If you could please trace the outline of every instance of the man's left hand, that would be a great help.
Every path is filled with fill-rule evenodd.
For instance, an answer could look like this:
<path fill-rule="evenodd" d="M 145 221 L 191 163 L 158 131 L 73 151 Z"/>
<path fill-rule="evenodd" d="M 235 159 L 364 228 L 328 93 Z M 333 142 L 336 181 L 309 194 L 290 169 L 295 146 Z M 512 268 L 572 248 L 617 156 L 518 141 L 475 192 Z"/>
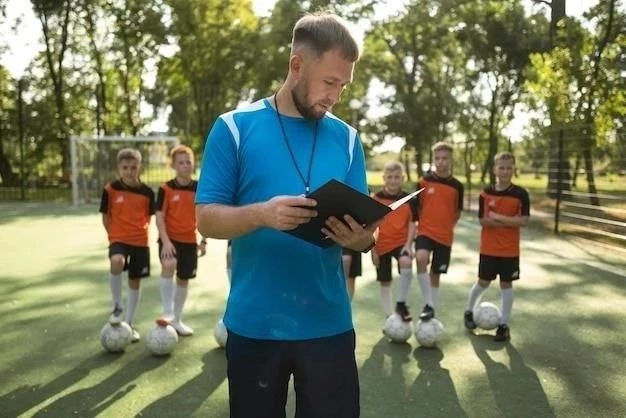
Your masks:
<path fill-rule="evenodd" d="M 349 215 L 344 215 L 344 222 L 334 217 L 329 217 L 326 221 L 326 227 L 322 229 L 322 233 L 327 236 L 342 247 L 351 249 L 357 251 L 362 251 L 369 247 L 374 242 L 373 234 L 377 227 L 382 223 L 383 219 L 365 227 L 359 224 Z"/>

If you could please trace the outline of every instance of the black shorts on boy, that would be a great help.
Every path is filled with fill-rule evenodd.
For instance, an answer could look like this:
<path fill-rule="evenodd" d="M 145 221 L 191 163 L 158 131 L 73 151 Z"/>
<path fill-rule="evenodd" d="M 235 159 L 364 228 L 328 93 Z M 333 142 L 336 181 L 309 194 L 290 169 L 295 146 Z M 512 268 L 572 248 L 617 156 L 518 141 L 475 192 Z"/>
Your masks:
<path fill-rule="evenodd" d="M 432 259 L 430 265 L 430 272 L 437 274 L 443 274 L 447 273 L 451 257 L 451 247 L 442 244 L 424 235 L 418 235 L 415 240 L 415 250 L 427 250 L 432 252 Z"/>
<path fill-rule="evenodd" d="M 176 252 L 176 257 L 177 261 L 176 268 L 176 275 L 178 279 L 187 280 L 195 278 L 196 276 L 198 261 L 198 253 L 197 244 L 193 243 L 187 243 L 171 240 Z M 158 242 L 159 246 L 159 254 L 161 254 L 162 246 L 162 242 L 159 238 Z"/>
<path fill-rule="evenodd" d="M 128 271 L 128 275 L 129 279 L 140 279 L 150 276 L 150 251 L 149 247 L 145 247 L 135 246 L 118 242 L 114 242 L 109 245 L 108 255 L 110 259 L 114 255 L 123 255 L 125 259 L 124 266 L 124 271 Z"/>
<path fill-rule="evenodd" d="M 493 281 L 499 276 L 501 281 L 509 282 L 520 279 L 519 257 L 503 257 L 480 254 L 478 278 L 484 280 Z"/>

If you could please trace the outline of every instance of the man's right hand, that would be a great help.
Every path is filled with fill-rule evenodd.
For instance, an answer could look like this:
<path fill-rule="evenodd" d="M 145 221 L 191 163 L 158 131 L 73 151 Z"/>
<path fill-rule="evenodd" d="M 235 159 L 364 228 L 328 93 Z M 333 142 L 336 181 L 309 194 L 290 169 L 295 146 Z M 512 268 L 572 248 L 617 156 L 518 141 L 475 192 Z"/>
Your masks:
<path fill-rule="evenodd" d="M 315 200 L 301 196 L 277 196 L 262 204 L 261 214 L 262 218 L 262 225 L 279 230 L 292 230 L 302 224 L 309 222 L 311 218 L 317 216 L 317 212 L 314 207 L 318 204 Z"/>

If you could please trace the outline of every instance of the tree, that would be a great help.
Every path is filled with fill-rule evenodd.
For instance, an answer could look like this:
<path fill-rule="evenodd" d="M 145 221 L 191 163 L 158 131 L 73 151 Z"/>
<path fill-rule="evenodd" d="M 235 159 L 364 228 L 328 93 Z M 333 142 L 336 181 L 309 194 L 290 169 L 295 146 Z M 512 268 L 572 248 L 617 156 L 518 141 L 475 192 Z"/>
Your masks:
<path fill-rule="evenodd" d="M 75 6 L 75 0 L 63 0 L 59 1 L 49 0 L 31 0 L 35 13 L 38 17 L 41 25 L 44 41 L 47 72 L 53 88 L 56 109 L 55 128 L 56 138 L 59 152 L 62 156 L 61 167 L 64 179 L 69 180 L 69 164 L 68 129 L 66 117 L 65 99 L 66 89 L 66 76 L 64 64 L 69 46 L 69 38 L 71 18 L 71 14 Z"/>
<path fill-rule="evenodd" d="M 470 71 L 476 72 L 475 77 L 469 78 L 476 80 L 470 94 L 475 97 L 469 105 L 479 107 L 475 126 L 486 123 L 487 141 L 487 149 L 481 176 L 481 182 L 485 183 L 485 177 L 489 173 L 491 183 L 495 181 L 492 169 L 493 158 L 497 152 L 502 130 L 512 118 L 514 108 L 520 99 L 523 90 L 526 68 L 531 53 L 542 50 L 545 44 L 541 30 L 544 20 L 541 15 L 527 16 L 519 1 L 506 2 L 483 0 L 464 4 L 460 11 L 464 27 L 458 32 L 461 43 L 467 45 Z M 475 138 L 480 143 L 482 138 Z"/>

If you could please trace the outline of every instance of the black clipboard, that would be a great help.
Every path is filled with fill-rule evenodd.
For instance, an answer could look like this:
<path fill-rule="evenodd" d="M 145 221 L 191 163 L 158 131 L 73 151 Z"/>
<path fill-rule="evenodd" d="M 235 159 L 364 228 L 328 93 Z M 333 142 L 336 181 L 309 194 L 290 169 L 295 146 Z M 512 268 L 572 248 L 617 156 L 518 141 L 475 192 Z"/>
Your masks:
<path fill-rule="evenodd" d="M 332 240 L 326 237 L 321 231 L 327 219 L 332 216 L 342 220 L 344 215 L 349 215 L 362 225 L 369 225 L 377 221 L 410 200 L 420 193 L 422 189 L 416 191 L 395 202 L 388 206 L 357 190 L 339 181 L 332 179 L 311 193 L 307 197 L 317 201 L 316 208 L 318 215 L 307 223 L 300 225 L 296 228 L 285 232 L 322 248 L 327 248 L 336 243 Z"/>

